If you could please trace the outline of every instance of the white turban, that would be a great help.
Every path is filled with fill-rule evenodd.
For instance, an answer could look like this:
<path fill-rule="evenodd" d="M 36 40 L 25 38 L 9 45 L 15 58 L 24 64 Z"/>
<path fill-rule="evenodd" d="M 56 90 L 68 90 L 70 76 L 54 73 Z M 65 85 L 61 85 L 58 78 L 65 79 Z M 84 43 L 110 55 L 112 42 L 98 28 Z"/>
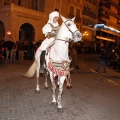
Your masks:
<path fill-rule="evenodd" d="M 53 19 L 56 17 L 60 18 L 59 17 L 59 13 L 56 11 L 54 11 L 49 14 L 49 18 L 48 23 L 50 23 L 54 26 L 58 26 L 58 21 L 57 23 L 53 23 Z"/>

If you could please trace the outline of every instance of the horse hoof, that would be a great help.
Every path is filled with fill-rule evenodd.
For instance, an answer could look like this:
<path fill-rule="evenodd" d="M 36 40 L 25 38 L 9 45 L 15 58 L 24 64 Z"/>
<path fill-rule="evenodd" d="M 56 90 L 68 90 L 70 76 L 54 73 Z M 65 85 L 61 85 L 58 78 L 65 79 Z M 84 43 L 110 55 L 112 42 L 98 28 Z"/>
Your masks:
<path fill-rule="evenodd" d="M 63 109 L 61 108 L 57 108 L 58 113 L 63 113 Z"/>
<path fill-rule="evenodd" d="M 73 88 L 72 87 L 72 85 L 67 85 L 67 89 Z"/>
<path fill-rule="evenodd" d="M 35 90 L 35 93 L 39 94 L 40 92 L 40 90 Z"/>
<path fill-rule="evenodd" d="M 70 89 L 70 86 L 67 86 L 67 89 Z"/>
<path fill-rule="evenodd" d="M 45 87 L 45 90 L 48 90 L 48 87 Z"/>
<path fill-rule="evenodd" d="M 52 102 L 51 105 L 55 107 L 57 107 L 58 103 L 57 105 L 57 102 Z"/>

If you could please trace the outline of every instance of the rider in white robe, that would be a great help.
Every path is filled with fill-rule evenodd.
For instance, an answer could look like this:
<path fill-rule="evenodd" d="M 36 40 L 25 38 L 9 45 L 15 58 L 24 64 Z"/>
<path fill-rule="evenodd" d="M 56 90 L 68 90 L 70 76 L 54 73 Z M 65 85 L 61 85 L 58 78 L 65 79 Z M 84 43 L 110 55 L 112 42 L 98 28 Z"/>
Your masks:
<path fill-rule="evenodd" d="M 54 43 L 55 38 L 57 31 L 59 28 L 58 20 L 59 16 L 59 13 L 57 11 L 53 11 L 53 12 L 49 14 L 49 19 L 47 23 L 42 29 L 43 35 L 44 33 L 46 38 L 38 48 L 36 52 L 35 57 L 36 60 L 39 59 L 42 51 L 46 51 L 46 49 Z"/>

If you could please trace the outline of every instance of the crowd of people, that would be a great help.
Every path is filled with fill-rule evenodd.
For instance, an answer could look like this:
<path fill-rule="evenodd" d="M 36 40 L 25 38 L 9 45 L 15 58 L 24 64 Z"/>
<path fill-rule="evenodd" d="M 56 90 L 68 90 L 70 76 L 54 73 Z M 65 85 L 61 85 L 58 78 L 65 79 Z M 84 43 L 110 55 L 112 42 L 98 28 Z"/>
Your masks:
<path fill-rule="evenodd" d="M 114 46 L 113 47 L 109 47 L 105 50 L 107 51 L 106 54 L 106 65 L 116 70 L 119 70 L 120 72 L 120 47 Z"/>
<path fill-rule="evenodd" d="M 8 63 L 8 60 L 10 63 L 14 63 L 16 59 L 23 61 L 23 60 L 28 59 L 39 59 L 41 54 L 46 51 L 47 48 L 53 44 L 54 44 L 54 40 L 58 29 L 59 29 L 59 25 L 58 21 L 59 17 L 59 13 L 56 11 L 54 11 L 49 14 L 49 19 L 47 23 L 46 23 L 42 29 L 42 31 L 45 36 L 45 39 L 42 43 L 41 40 L 37 42 L 33 41 L 26 40 L 22 41 L 23 40 L 17 40 L 15 43 L 12 37 L 10 37 L 10 39 L 6 41 L 2 40 L 0 42 L 0 47 L 4 47 L 5 49 L 5 53 L 4 55 L 6 59 L 6 63 Z M 104 63 L 105 65 L 105 63 L 112 68 L 119 70 L 120 70 L 120 46 L 118 47 L 112 45 L 106 48 L 104 48 Z M 70 53 L 71 58 L 72 56 L 72 61 L 71 65 L 72 67 L 76 66 L 77 67 L 76 61 L 77 57 L 77 54 L 95 54 L 93 53 L 99 54 L 97 53 L 101 54 L 101 52 L 103 53 L 103 51 L 102 51 L 99 50 L 103 50 L 103 48 L 97 50 L 97 48 L 95 51 L 94 47 L 85 47 L 87 48 L 81 47 L 75 47 L 73 44 L 72 46 L 70 45 L 69 51 Z M 96 72 L 98 71 L 100 66 L 103 65 L 103 61 L 102 58 L 100 58 L 102 61 L 100 61 L 100 63 L 96 71 Z M 106 73 L 106 69 L 104 65 L 104 70 L 103 72 Z"/>
<path fill-rule="evenodd" d="M 16 59 L 19 60 L 23 61 L 24 60 L 30 59 L 34 59 L 34 56 L 37 49 L 41 44 L 41 40 L 40 40 L 36 42 L 33 41 L 29 42 L 28 40 L 22 41 L 18 40 L 15 42 L 14 43 L 13 38 L 11 38 L 11 39 L 7 41 L 1 40 L 0 43 L 0 47 L 4 47 L 5 48 L 5 52 L 4 55 L 6 59 L 6 62 L 7 64 L 9 60 L 9 63 L 14 63 Z M 111 47 L 110 45 L 109 47 L 105 48 L 104 49 L 106 54 L 105 57 L 105 61 L 106 65 L 114 69 L 119 70 L 120 70 L 120 48 L 116 46 Z M 76 54 L 79 54 L 78 51 L 77 53 L 77 48 L 74 47 L 76 46 L 70 46 L 70 50 L 69 48 L 71 54 L 72 60 L 72 62 L 73 66 L 77 65 L 73 63 L 76 63 Z M 95 54 L 100 54 L 100 51 L 99 53 L 95 52 L 97 53 Z M 84 53 L 79 53 L 82 54 Z M 102 48 L 101 49 L 102 51 Z"/>
<path fill-rule="evenodd" d="M 37 42 L 32 41 L 30 42 L 27 40 L 24 41 L 18 40 L 15 42 L 14 42 L 13 38 L 10 38 L 10 39 L 6 41 L 2 40 L 0 42 L 0 48 L 4 48 L 5 49 L 3 55 L 6 61 L 6 63 L 15 63 L 15 60 L 21 60 L 21 61 L 29 59 L 34 59 L 34 55 L 36 50 L 41 43 L 41 40 L 40 40 Z"/>

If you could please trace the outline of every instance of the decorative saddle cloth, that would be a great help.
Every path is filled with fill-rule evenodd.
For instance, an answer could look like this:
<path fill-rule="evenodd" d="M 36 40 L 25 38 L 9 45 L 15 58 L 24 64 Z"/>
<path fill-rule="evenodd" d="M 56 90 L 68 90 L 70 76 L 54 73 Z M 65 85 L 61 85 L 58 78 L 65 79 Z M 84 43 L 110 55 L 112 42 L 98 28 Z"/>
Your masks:
<path fill-rule="evenodd" d="M 54 62 L 50 60 L 48 64 L 48 68 L 55 74 L 57 75 L 64 76 L 68 75 L 70 71 L 69 66 L 70 66 L 70 62 L 66 61 L 60 62 Z"/>

